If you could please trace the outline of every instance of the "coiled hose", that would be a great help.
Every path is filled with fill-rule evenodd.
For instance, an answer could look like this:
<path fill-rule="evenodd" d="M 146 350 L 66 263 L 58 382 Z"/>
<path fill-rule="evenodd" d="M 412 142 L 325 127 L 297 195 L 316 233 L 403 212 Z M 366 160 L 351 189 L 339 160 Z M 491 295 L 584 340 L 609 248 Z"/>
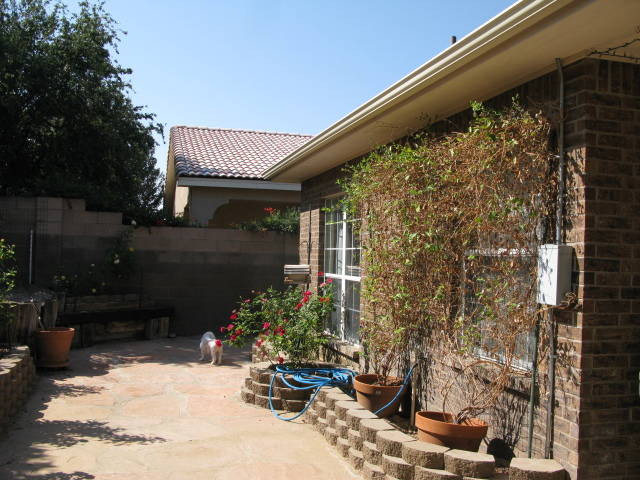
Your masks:
<path fill-rule="evenodd" d="M 344 390 L 348 388 L 350 396 L 354 396 L 352 384 L 356 373 L 352 370 L 344 368 L 310 368 L 296 369 L 280 366 L 276 366 L 276 373 L 272 375 L 269 387 L 269 404 L 272 414 L 277 418 L 284 421 L 291 421 L 296 419 L 303 415 L 312 404 L 321 388 L 325 386 L 338 386 Z M 302 411 L 291 417 L 284 417 L 277 413 L 272 403 L 273 385 L 279 374 L 283 385 L 295 390 L 308 390 L 315 389 L 312 395 Z M 392 400 L 374 412 L 376 415 L 394 403 L 402 394 L 406 388 L 416 365 L 412 365 L 404 379 L 402 386 Z M 289 382 L 286 377 L 287 375 L 291 376 L 293 381 L 302 386 L 294 385 Z"/>
<path fill-rule="evenodd" d="M 272 375 L 269 387 L 269 405 L 272 413 L 276 418 L 286 421 L 291 421 L 296 419 L 303 415 L 312 404 L 321 388 L 325 386 L 336 386 L 346 389 L 352 390 L 352 381 L 356 373 L 350 369 L 342 368 L 308 368 L 296 369 L 280 366 L 276 366 L 276 373 Z M 315 390 L 304 408 L 293 417 L 283 417 L 276 412 L 272 402 L 273 387 L 275 380 L 279 375 L 283 384 L 292 389 L 297 390 Z M 288 375 L 299 385 L 294 385 L 289 382 L 286 377 Z"/>

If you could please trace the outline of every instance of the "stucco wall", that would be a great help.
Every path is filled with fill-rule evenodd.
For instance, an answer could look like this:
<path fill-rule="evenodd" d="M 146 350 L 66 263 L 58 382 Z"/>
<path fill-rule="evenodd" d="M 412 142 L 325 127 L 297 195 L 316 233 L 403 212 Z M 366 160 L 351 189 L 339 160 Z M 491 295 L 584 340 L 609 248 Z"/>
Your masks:
<path fill-rule="evenodd" d="M 230 188 L 198 187 L 189 187 L 189 198 L 188 203 L 189 219 L 203 226 L 229 227 L 231 223 L 252 220 L 264 214 L 262 209 L 266 207 L 281 207 L 298 205 L 300 201 L 300 191 L 259 190 Z M 244 208 L 235 208 L 232 215 L 225 217 L 224 221 L 217 221 L 216 216 L 218 209 L 227 205 L 233 207 L 234 203 L 244 205 Z"/>

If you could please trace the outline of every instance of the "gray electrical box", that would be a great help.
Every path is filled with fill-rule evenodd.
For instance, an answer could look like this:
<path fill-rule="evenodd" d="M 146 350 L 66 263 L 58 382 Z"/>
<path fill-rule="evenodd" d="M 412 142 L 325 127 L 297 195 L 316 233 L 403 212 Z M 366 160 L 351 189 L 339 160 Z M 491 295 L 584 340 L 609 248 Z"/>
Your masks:
<path fill-rule="evenodd" d="M 537 279 L 538 289 L 537 300 L 540 304 L 556 306 L 561 305 L 566 295 L 571 289 L 572 254 L 573 248 L 567 245 L 546 244 L 540 246 L 538 252 Z"/>

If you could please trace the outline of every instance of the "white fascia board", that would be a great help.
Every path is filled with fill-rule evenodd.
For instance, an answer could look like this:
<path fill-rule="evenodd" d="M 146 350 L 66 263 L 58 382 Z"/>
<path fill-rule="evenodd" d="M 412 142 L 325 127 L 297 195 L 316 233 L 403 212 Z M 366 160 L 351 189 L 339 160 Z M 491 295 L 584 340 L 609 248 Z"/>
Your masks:
<path fill-rule="evenodd" d="M 266 178 L 274 178 L 313 152 L 321 149 L 349 131 L 366 122 L 410 97 L 418 91 L 463 67 L 488 51 L 507 42 L 525 28 L 542 20 L 568 5 L 582 0 L 521 0 L 494 17 L 391 86 L 344 117 L 263 173 Z"/>
<path fill-rule="evenodd" d="M 265 180 L 226 179 L 224 178 L 188 177 L 181 177 L 177 179 L 177 186 L 188 187 L 206 187 L 227 188 L 244 189 L 267 190 L 294 191 L 301 191 L 301 183 L 295 183 L 273 182 Z"/>

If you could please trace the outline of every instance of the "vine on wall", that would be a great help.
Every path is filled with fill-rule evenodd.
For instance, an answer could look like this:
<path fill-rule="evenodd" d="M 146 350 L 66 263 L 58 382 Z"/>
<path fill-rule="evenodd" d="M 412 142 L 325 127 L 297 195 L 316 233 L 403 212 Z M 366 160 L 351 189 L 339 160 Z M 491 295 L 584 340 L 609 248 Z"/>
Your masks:
<path fill-rule="evenodd" d="M 515 103 L 507 110 L 497 113 L 477 103 L 472 104 L 474 118 L 468 131 L 440 137 L 421 135 L 403 143 L 381 148 L 350 168 L 348 177 L 343 183 L 347 206 L 363 218 L 364 256 L 363 296 L 365 305 L 361 323 L 361 333 L 377 374 L 386 376 L 405 353 L 408 343 L 423 345 L 430 359 L 431 376 L 440 387 L 446 410 L 447 395 L 456 382 L 464 377 L 466 398 L 457 415 L 458 422 L 479 414 L 495 402 L 527 350 L 526 337 L 536 322 L 538 307 L 535 300 L 537 248 L 544 240 L 548 222 L 552 219 L 556 185 L 551 171 L 554 161 L 548 146 L 550 126 L 541 116 L 529 113 Z"/>

